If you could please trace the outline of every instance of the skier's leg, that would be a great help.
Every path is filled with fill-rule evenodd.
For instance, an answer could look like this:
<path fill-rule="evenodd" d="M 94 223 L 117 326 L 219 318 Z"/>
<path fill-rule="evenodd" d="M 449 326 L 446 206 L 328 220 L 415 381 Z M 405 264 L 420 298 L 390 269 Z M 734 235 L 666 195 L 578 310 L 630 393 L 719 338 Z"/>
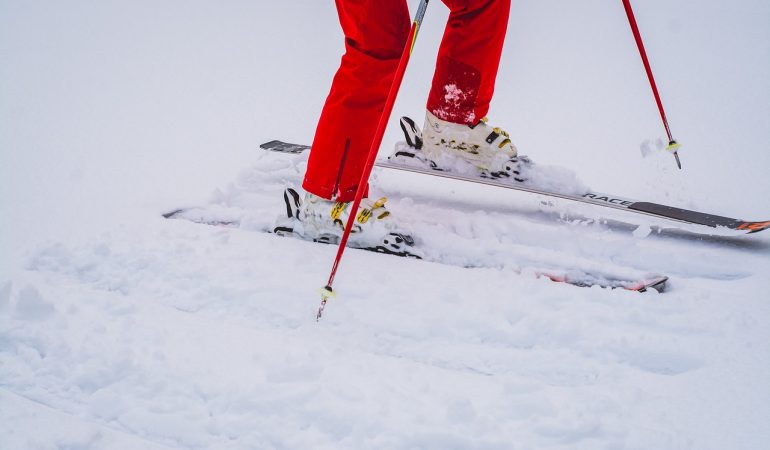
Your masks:
<path fill-rule="evenodd" d="M 510 0 L 443 0 L 451 11 L 439 52 L 435 74 L 427 106 L 428 111 L 441 120 L 461 124 L 474 125 L 487 114 L 493 93 L 508 22 L 510 10 Z"/>
<path fill-rule="evenodd" d="M 483 176 L 508 177 L 521 181 L 525 179 L 521 173 L 516 149 L 507 132 L 499 128 L 488 125 L 485 119 L 493 93 L 510 11 L 510 0 L 443 0 L 449 7 L 451 12 L 439 53 L 431 91 L 428 99 L 425 123 L 422 134 L 422 155 L 430 161 L 432 166 L 447 170 L 471 170 L 474 166 Z"/>
<path fill-rule="evenodd" d="M 327 199 L 335 198 L 340 201 L 351 201 L 354 197 L 379 118 L 410 29 L 409 15 L 406 0 L 336 0 L 340 20 L 345 36 L 346 51 L 336 74 L 318 124 L 303 185 L 306 191 Z"/>

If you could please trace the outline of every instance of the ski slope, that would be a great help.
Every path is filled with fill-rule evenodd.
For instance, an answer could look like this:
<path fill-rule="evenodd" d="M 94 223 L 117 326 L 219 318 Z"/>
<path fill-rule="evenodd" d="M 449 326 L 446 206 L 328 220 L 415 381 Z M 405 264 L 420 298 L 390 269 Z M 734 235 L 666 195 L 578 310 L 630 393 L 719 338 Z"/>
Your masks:
<path fill-rule="evenodd" d="M 283 211 L 282 189 L 301 178 L 302 161 L 274 159 L 256 147 L 269 139 L 309 142 L 342 47 L 333 3 L 320 2 L 86 2 L 0 1 L 0 223 L 0 449 L 535 449 L 764 449 L 770 440 L 770 303 L 770 236 L 705 236 L 595 208 L 405 173 L 375 171 L 372 195 L 387 195 L 390 210 L 410 223 L 438 263 L 347 251 L 334 285 L 339 294 L 317 324 L 315 312 L 336 248 L 263 233 Z M 683 144 L 681 173 L 670 156 L 655 150 L 663 133 L 620 2 L 515 2 L 491 119 L 509 130 L 520 150 L 543 164 L 567 166 L 594 189 L 748 219 L 765 217 L 770 210 L 770 152 L 770 6 L 763 1 L 637 2 L 636 11 L 675 135 Z M 431 3 L 394 116 L 420 114 L 447 11 L 438 1 Z M 574 287 L 535 277 L 538 270 L 577 267 L 628 275 L 658 271 L 672 277 L 665 294 Z M 208 226 L 160 216 L 178 207 L 197 207 L 214 217 L 237 220 L 238 226 Z M 382 150 L 390 151 L 401 136 L 394 120 Z"/>

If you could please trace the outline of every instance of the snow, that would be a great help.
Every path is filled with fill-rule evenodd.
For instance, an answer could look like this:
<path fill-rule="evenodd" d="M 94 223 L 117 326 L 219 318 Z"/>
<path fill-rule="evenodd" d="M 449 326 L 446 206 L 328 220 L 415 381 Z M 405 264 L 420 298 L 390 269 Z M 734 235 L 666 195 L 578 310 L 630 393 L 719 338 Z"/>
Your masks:
<path fill-rule="evenodd" d="M 444 87 L 444 105 L 434 112 L 439 119 L 448 120 L 458 114 L 457 111 L 467 105 L 469 98 L 476 96 L 474 90 L 464 91 L 455 84 L 449 84 Z M 471 111 L 466 116 L 462 118 L 463 123 L 474 123 L 478 121 L 475 115 L 475 112 Z"/>
<path fill-rule="evenodd" d="M 342 48 L 333 3 L 167 1 L 163 2 L 0 1 L 0 334 L 0 449 L 312 448 L 389 449 L 626 448 L 763 449 L 770 440 L 770 309 L 766 292 L 770 279 L 770 236 L 703 236 L 595 208 L 405 173 L 377 171 L 373 191 L 388 196 L 390 209 L 413 226 L 433 261 L 412 260 L 347 250 L 324 318 L 316 323 L 315 312 L 336 248 L 262 233 L 284 209 L 280 191 L 302 175 L 302 162 L 271 157 L 255 147 L 271 139 L 308 143 Z M 681 172 L 658 142 L 663 133 L 621 5 L 597 1 L 569 4 L 553 1 L 515 2 L 491 119 L 510 132 L 518 149 L 543 165 L 567 167 L 592 189 L 755 220 L 769 218 L 770 116 L 770 4 L 761 0 L 634 3 L 675 136 L 683 143 Z M 394 115 L 420 117 L 447 10 L 438 2 L 430 6 Z M 670 290 L 662 294 L 575 287 L 536 277 L 538 270 L 577 267 L 626 275 L 654 272 L 671 275 Z M 159 216 L 181 206 L 239 225 L 209 226 Z M 384 152 L 402 138 L 394 125 L 385 136 Z"/>

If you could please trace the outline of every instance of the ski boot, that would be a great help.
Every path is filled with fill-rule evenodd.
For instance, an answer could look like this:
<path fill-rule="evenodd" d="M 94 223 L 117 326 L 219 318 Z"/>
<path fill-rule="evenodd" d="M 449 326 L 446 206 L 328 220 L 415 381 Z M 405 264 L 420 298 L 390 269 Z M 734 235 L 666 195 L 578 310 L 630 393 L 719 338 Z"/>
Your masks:
<path fill-rule="evenodd" d="M 349 210 L 352 202 L 337 202 L 306 193 L 303 200 L 297 191 L 288 187 L 284 192 L 284 200 L 286 207 L 286 216 L 279 218 L 274 229 L 275 233 L 284 236 L 295 236 L 316 242 L 335 244 L 339 244 L 349 217 Z M 361 201 L 348 242 L 348 246 L 394 255 L 421 258 L 414 247 L 414 240 L 410 233 L 399 229 L 390 212 L 385 207 L 386 197 L 375 201 L 367 198 Z"/>
<path fill-rule="evenodd" d="M 483 178 L 510 178 L 522 183 L 526 179 L 522 169 L 530 163 L 527 157 L 520 157 L 507 132 L 497 127 L 488 126 L 486 117 L 472 126 L 443 121 L 427 110 L 424 130 L 420 131 L 413 120 L 407 117 L 402 117 L 400 124 L 410 148 L 398 150 L 394 156 L 397 161 L 403 162 L 404 158 L 418 158 L 435 170 L 465 173 L 474 172 Z"/>

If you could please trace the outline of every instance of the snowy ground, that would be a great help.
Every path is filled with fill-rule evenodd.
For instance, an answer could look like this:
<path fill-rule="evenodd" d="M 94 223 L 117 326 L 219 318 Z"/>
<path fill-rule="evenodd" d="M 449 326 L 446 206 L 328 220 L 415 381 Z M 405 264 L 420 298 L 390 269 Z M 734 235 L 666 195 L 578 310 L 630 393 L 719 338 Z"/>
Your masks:
<path fill-rule="evenodd" d="M 770 237 L 702 237 L 674 232 L 648 233 L 649 222 L 625 224 L 590 207 L 543 203 L 530 196 L 387 172 L 376 173 L 376 193 L 388 194 L 393 211 L 409 218 L 443 264 L 348 251 L 335 285 L 340 294 L 319 324 L 312 319 L 336 248 L 261 233 L 283 209 L 280 189 L 295 176 L 275 169 L 256 145 L 273 138 L 308 143 L 339 55 L 340 38 L 332 2 L 276 2 L 135 1 L 69 2 L 0 0 L 0 357 L 0 449 L 277 448 L 481 449 L 538 448 L 627 449 L 763 449 L 770 440 L 770 302 Z M 681 174 L 668 154 L 643 157 L 640 147 L 662 134 L 621 5 L 596 0 L 571 4 L 554 1 L 515 2 L 492 119 L 510 130 L 520 149 L 542 163 L 568 166 L 594 189 L 756 220 L 770 218 L 770 152 L 770 4 L 763 1 L 637 2 L 637 12 L 677 137 L 686 144 Z M 534 277 L 543 266 L 579 266 L 630 273 L 661 272 L 672 276 L 670 291 L 664 294 L 574 288 Z M 432 2 L 395 114 L 419 115 L 446 12 L 440 2 Z M 242 220 L 238 228 L 213 227 L 159 217 L 178 206 L 218 207 Z M 400 136 L 393 126 L 383 146 L 391 149 Z"/>

